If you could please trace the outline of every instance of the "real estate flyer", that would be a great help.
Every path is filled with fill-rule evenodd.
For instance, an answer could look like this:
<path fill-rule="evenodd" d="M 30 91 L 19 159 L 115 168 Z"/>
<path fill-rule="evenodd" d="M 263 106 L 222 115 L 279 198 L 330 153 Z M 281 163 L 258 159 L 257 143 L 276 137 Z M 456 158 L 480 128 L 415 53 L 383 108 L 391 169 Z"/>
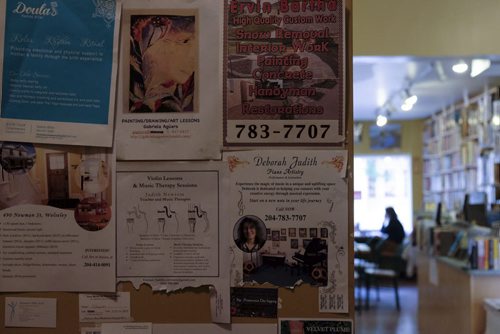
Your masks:
<path fill-rule="evenodd" d="M 35 0 L 5 0 L 0 5 L 0 23 L 4 32 L 0 38 L 0 52 L 3 57 L 0 68 L 1 99 L 0 122 L 0 140 L 72 145 L 102 146 L 107 147 L 112 146 L 113 134 L 115 90 L 117 63 L 117 49 L 120 3 L 113 0 L 91 1 L 72 0 L 43 2 Z"/>
<path fill-rule="evenodd" d="M 347 249 L 348 245 L 347 190 L 346 170 L 347 162 L 347 151 L 325 150 L 293 151 L 260 150 L 227 152 L 224 157 L 229 169 L 228 217 L 232 232 L 230 243 L 232 254 L 232 261 L 230 265 L 232 286 L 237 286 L 245 282 L 270 283 L 277 286 L 292 287 L 298 284 L 308 284 L 319 287 L 321 301 L 328 296 L 334 297 L 335 303 L 323 305 L 321 310 L 332 312 L 348 312 L 348 268 Z"/>
<path fill-rule="evenodd" d="M 117 110 L 117 134 L 116 143 L 118 160 L 183 160 L 220 159 L 222 147 L 222 75 L 223 1 L 191 0 L 151 1 L 129 0 L 123 3 L 123 13 Z"/>
<path fill-rule="evenodd" d="M 118 205 L 117 254 L 118 261 L 117 270 L 118 281 L 130 281 L 137 287 L 144 283 L 149 285 L 155 290 L 170 291 L 211 284 L 219 297 L 218 308 L 213 318 L 218 322 L 229 322 L 229 273 L 227 268 L 228 244 L 226 211 L 221 197 L 225 194 L 225 166 L 222 162 L 178 163 L 157 162 L 153 165 L 148 163 L 129 163 L 121 162 L 118 167 L 117 176 L 117 201 Z"/>
<path fill-rule="evenodd" d="M 114 195 L 114 157 L 108 149 L 73 146 L 37 145 L 13 142 L 0 142 L 0 259 L 0 291 L 74 291 L 107 292 L 115 291 L 115 238 Z"/>
<path fill-rule="evenodd" d="M 252 146 L 341 145 L 345 138 L 345 71 L 344 0 L 308 1 L 285 1 L 273 0 L 263 1 L 227 0 L 227 57 L 226 70 L 227 74 L 224 139 L 224 144 L 230 146 Z"/>

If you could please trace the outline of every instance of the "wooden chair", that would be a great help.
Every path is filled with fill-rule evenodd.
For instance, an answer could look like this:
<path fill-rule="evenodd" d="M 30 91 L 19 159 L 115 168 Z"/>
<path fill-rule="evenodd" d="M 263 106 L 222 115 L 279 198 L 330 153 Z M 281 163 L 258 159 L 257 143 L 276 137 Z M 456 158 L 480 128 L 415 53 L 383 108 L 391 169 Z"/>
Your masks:
<path fill-rule="evenodd" d="M 396 307 L 398 311 L 400 310 L 399 291 L 399 279 L 403 266 L 402 253 L 406 244 L 404 243 L 395 247 L 390 251 L 384 250 L 384 246 L 380 245 L 374 249 L 373 258 L 374 266 L 365 268 L 364 271 L 364 276 L 366 287 L 366 301 L 365 308 L 369 310 L 370 300 L 370 290 L 372 283 L 377 287 L 377 299 L 380 300 L 379 290 L 380 283 L 389 282 L 391 283 L 394 290 L 395 296 Z"/>

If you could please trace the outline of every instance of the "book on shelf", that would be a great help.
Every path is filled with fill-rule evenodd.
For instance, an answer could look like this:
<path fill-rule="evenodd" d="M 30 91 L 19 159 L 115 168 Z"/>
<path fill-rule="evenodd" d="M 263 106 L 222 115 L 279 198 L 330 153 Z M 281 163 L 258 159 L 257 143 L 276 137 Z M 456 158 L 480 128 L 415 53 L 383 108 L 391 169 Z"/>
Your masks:
<path fill-rule="evenodd" d="M 469 240 L 468 254 L 469 258 L 469 265 L 470 269 L 475 270 L 500 270 L 500 238 L 496 237 L 476 237 Z"/>

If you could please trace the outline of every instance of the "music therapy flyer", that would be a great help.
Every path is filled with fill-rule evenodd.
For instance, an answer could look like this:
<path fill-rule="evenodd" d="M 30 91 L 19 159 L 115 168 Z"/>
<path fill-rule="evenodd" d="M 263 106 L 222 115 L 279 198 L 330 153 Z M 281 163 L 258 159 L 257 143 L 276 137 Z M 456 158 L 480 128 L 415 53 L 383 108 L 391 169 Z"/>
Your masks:
<path fill-rule="evenodd" d="M 4 30 L 0 42 L 0 46 L 3 62 L 0 67 L 1 99 L 0 122 L 0 140 L 72 145 L 112 147 L 113 133 L 115 90 L 117 63 L 117 49 L 120 2 L 114 0 L 86 1 L 78 0 L 53 1 L 23 0 L 2 0 L 0 15 L 0 24 Z"/>
<path fill-rule="evenodd" d="M 225 193 L 225 166 L 221 161 L 215 162 L 192 162 L 188 163 L 158 162 L 154 164 L 142 162 L 119 162 L 117 172 L 117 219 L 118 223 L 117 236 L 117 271 L 118 281 L 130 281 L 137 287 L 144 283 L 150 285 L 153 290 L 162 290 L 171 291 L 205 285 L 213 286 L 212 317 L 216 322 L 229 322 L 229 273 L 227 269 L 228 245 L 226 211 L 222 199 Z"/>

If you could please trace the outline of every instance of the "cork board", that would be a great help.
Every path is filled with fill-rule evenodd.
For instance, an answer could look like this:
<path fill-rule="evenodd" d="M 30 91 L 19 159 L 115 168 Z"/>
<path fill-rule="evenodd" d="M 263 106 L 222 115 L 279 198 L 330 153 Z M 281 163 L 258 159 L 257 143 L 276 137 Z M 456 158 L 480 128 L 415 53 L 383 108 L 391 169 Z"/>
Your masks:
<path fill-rule="evenodd" d="M 78 302 L 78 293 L 45 293 L 32 292 L 28 293 L 0 293 L 0 328 L 2 333 L 9 334 L 38 333 L 42 334 L 47 333 L 79 333 L 80 328 Z M 130 283 L 122 283 L 117 286 L 117 291 L 130 291 L 131 309 L 131 315 L 134 321 L 139 322 L 168 323 L 210 323 L 211 319 L 208 287 L 195 288 L 169 293 L 153 292 L 150 287 L 142 285 L 137 291 Z M 280 307 L 278 311 L 278 317 L 289 318 L 329 318 L 354 319 L 354 290 L 353 263 L 349 260 L 349 312 L 342 314 L 319 313 L 318 288 L 307 285 L 302 285 L 292 289 L 279 288 Z M 24 297 L 57 298 L 57 328 L 6 328 L 4 316 L 5 312 L 5 297 Z M 348 258 L 353 259 L 353 213 L 352 200 L 353 196 L 352 169 L 353 154 L 352 135 L 353 114 L 352 87 L 352 0 L 345 0 L 346 16 L 345 35 L 346 43 L 345 67 L 346 79 L 345 83 L 346 95 L 346 140 L 344 149 L 348 149 L 349 165 L 347 174 L 349 203 L 348 212 L 348 230 L 349 240 Z M 276 319 L 249 318 L 239 317 L 231 319 L 233 323 L 275 323 Z M 270 287 L 268 284 L 262 287 Z"/>

